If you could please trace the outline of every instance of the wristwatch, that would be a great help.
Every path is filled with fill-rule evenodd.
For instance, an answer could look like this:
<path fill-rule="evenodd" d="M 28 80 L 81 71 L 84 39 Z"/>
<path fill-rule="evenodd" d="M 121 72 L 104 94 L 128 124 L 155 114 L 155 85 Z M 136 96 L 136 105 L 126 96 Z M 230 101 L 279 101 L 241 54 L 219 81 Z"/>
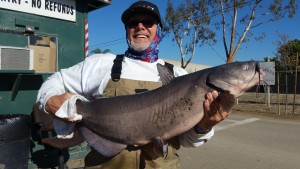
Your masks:
<path fill-rule="evenodd" d="M 197 123 L 194 127 L 195 132 L 198 134 L 205 134 L 209 132 L 210 131 L 212 130 L 210 129 L 207 130 L 206 128 L 206 130 L 202 128 L 201 128 Z"/>

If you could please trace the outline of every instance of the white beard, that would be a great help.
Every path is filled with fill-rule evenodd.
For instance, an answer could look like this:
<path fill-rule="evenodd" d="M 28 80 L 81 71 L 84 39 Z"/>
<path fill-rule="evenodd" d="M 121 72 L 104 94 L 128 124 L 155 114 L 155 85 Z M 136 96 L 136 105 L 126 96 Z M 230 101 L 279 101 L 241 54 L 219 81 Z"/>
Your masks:
<path fill-rule="evenodd" d="M 136 51 L 142 51 L 146 49 L 150 46 L 150 43 L 147 43 L 137 44 L 132 41 L 127 41 L 130 43 L 128 43 L 130 47 Z"/>

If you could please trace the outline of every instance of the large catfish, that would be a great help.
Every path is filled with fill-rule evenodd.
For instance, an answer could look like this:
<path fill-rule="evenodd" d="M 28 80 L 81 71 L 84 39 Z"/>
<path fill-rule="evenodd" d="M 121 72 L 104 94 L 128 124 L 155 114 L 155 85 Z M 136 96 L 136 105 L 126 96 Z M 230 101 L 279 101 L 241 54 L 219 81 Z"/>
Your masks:
<path fill-rule="evenodd" d="M 221 104 L 221 110 L 229 112 L 234 105 L 235 98 L 237 98 L 250 88 L 259 83 L 263 74 L 258 63 L 253 61 L 249 62 L 236 62 L 206 69 L 175 78 L 165 85 L 154 90 L 138 94 L 97 99 L 87 102 L 79 101 L 76 103 L 77 109 L 77 113 L 82 115 L 82 120 L 80 123 L 81 132 L 88 143 L 102 154 L 106 156 L 113 156 L 125 149 L 128 145 L 133 146 L 141 146 L 153 142 L 157 142 L 161 145 L 161 141 L 169 139 L 187 131 L 192 128 L 200 121 L 203 116 L 203 103 L 206 93 L 216 89 L 219 93 L 219 97 Z"/>

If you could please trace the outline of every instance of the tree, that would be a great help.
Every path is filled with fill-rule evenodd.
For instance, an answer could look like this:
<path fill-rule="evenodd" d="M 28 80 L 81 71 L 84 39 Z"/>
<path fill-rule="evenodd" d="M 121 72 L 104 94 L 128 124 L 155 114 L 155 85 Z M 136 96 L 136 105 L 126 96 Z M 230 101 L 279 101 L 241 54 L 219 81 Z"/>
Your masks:
<path fill-rule="evenodd" d="M 172 2 L 168 0 L 166 14 L 164 24 L 164 30 L 166 34 L 173 34 L 174 36 L 172 40 L 175 41 L 179 48 L 181 59 L 181 67 L 184 68 L 190 63 L 195 54 L 196 45 L 200 43 L 200 45 L 211 40 L 214 42 L 215 33 L 209 28 L 210 21 L 210 17 L 208 17 L 208 8 L 206 0 L 199 0 L 195 1 L 191 0 L 186 0 L 182 3 L 175 9 Z"/>
<path fill-rule="evenodd" d="M 290 40 L 286 42 L 283 42 L 278 48 L 278 58 L 284 66 L 285 66 L 286 70 L 295 70 L 296 66 L 296 64 L 299 71 L 300 69 L 300 40 L 294 39 L 296 40 Z M 298 56 L 298 63 L 296 62 L 297 58 Z"/>
<path fill-rule="evenodd" d="M 97 48 L 93 50 L 89 53 L 92 54 L 103 53 L 107 53 L 112 52 L 108 49 L 104 49 L 106 50 L 102 51 L 98 48 Z"/>
<path fill-rule="evenodd" d="M 289 18 L 293 17 L 298 7 L 295 0 L 266 0 L 268 1 L 260 0 L 212 0 L 211 7 L 212 5 L 212 13 L 211 17 L 219 16 L 219 12 L 221 15 L 221 21 L 215 23 L 217 29 L 221 29 L 223 36 L 223 43 L 227 60 L 227 64 L 233 61 L 242 43 L 249 40 L 252 35 L 255 35 L 249 30 L 269 22 L 274 22 L 284 18 L 287 13 Z M 238 18 L 238 11 L 242 11 L 246 13 Z M 263 32 L 262 36 L 258 36 L 257 39 L 263 38 L 264 34 Z M 226 32 L 227 28 L 229 28 L 229 33 Z M 227 35 L 229 35 L 229 40 L 227 39 Z"/>

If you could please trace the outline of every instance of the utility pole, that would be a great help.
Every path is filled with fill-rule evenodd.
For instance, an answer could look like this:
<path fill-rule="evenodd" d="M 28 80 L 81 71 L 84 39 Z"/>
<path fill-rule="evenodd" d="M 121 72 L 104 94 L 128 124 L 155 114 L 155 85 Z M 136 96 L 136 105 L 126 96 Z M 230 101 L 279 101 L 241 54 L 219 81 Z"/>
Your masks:
<path fill-rule="evenodd" d="M 268 85 L 266 85 L 266 103 L 269 108 L 270 106 L 270 86 Z M 267 58 L 267 62 L 270 62 L 270 58 L 268 56 Z"/>

